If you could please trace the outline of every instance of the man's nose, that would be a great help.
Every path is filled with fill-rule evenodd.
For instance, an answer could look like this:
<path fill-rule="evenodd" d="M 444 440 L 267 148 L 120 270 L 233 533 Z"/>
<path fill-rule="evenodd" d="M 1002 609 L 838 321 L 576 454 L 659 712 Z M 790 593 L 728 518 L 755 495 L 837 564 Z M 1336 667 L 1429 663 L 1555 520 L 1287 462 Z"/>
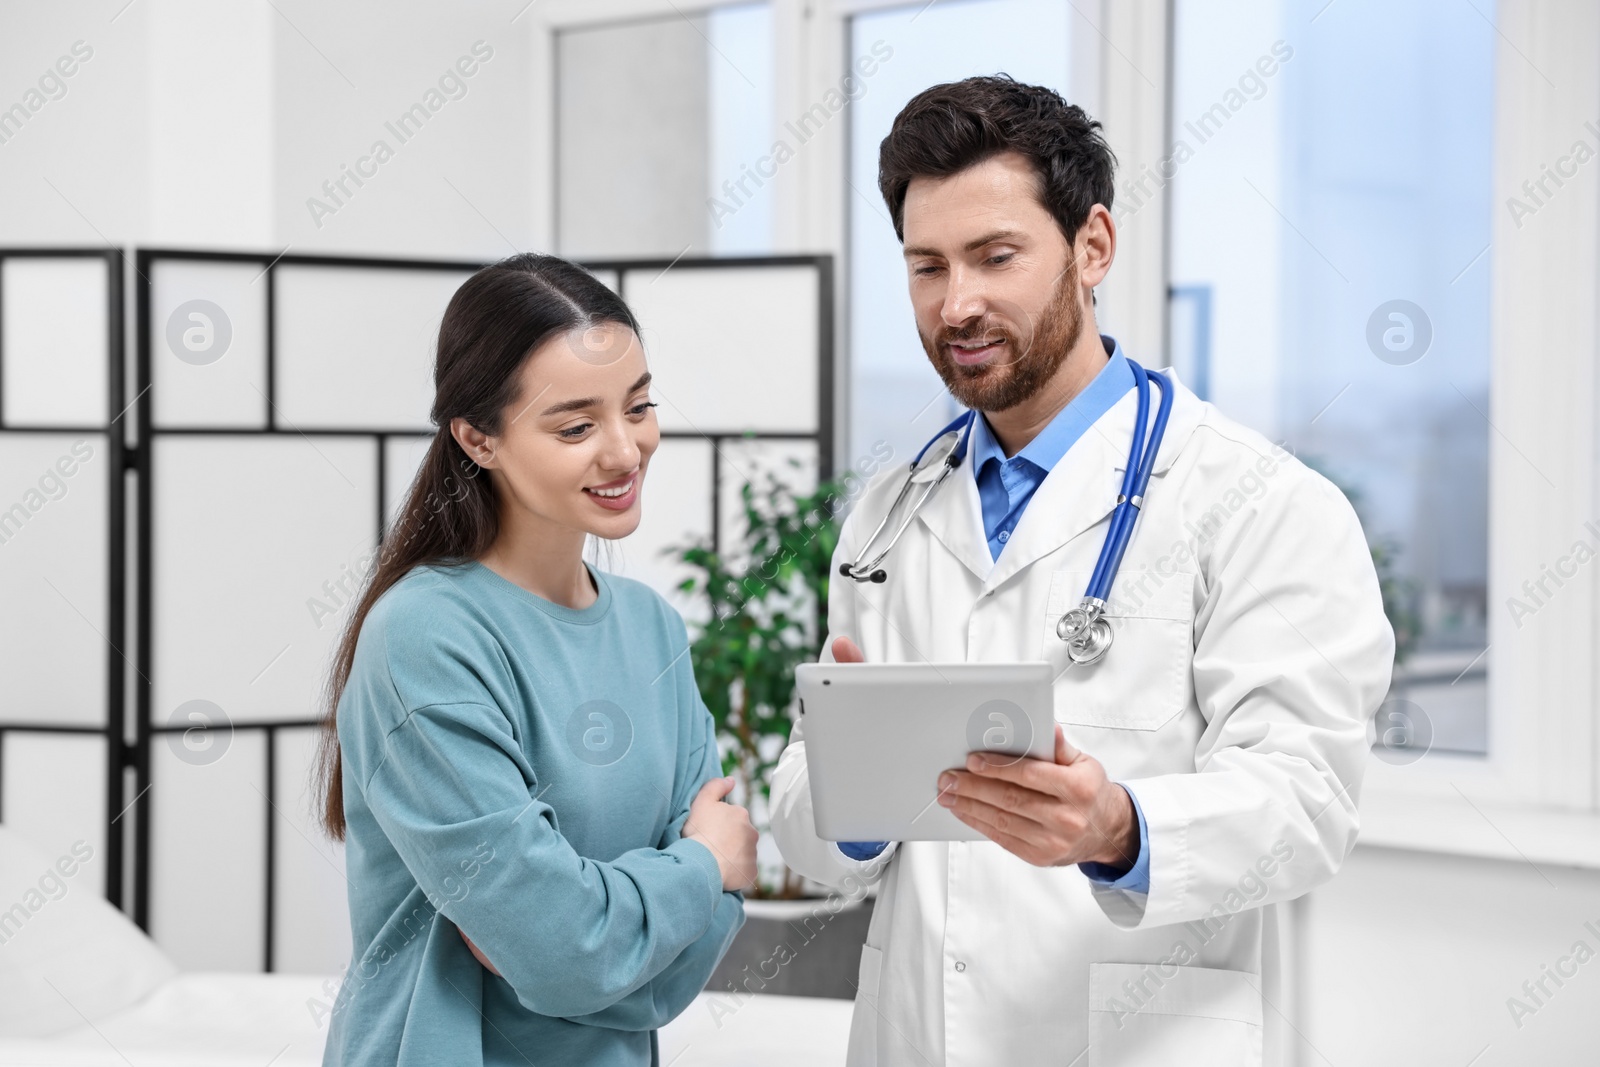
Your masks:
<path fill-rule="evenodd" d="M 958 328 L 983 314 L 986 309 L 986 302 L 981 281 L 972 272 L 959 268 L 953 268 L 950 273 L 948 286 L 941 307 L 941 318 L 946 325 L 952 328 Z"/>

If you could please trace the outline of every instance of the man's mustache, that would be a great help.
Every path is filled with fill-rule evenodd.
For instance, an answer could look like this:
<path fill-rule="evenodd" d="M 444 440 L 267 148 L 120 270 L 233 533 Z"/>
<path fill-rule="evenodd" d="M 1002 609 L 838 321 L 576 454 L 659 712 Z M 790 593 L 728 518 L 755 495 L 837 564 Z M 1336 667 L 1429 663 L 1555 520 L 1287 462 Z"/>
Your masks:
<path fill-rule="evenodd" d="M 1008 327 L 992 327 L 983 329 L 968 330 L 957 333 L 943 330 L 935 339 L 939 345 L 962 342 L 967 342 L 983 338 L 994 337 L 1007 341 L 1014 341 L 1014 333 Z"/>

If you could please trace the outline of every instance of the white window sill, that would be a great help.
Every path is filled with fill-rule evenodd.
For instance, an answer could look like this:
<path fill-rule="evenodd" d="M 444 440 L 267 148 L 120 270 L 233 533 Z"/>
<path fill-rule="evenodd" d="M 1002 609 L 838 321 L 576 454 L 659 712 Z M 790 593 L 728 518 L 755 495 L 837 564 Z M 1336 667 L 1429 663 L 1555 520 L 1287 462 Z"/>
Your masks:
<path fill-rule="evenodd" d="M 1600 870 L 1600 813 L 1528 806 L 1498 806 L 1458 797 L 1452 800 L 1372 792 L 1360 799 L 1361 827 L 1358 845 L 1460 856 Z"/>

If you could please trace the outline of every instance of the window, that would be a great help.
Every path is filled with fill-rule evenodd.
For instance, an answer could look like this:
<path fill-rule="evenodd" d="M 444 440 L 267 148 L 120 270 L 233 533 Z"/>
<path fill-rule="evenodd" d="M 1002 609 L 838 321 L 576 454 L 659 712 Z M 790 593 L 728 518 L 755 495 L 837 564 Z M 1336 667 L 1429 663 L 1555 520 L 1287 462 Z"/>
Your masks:
<path fill-rule="evenodd" d="M 555 37 L 557 151 L 556 196 L 557 246 L 563 256 L 579 259 L 655 256 L 668 257 L 770 252 L 772 243 L 772 193 L 758 171 L 773 143 L 772 9 L 764 3 L 563 29 Z"/>
<path fill-rule="evenodd" d="M 1181 378 L 1225 411 L 1293 451 L 1345 489 L 1358 509 L 1386 586 L 1386 605 L 1401 645 L 1390 700 L 1378 714 L 1376 754 L 1403 763 L 1429 750 L 1477 754 L 1487 752 L 1488 505 L 1491 215 L 1494 12 L 1486 5 L 1397 5 L 1366 1 L 1261 0 L 1224 6 L 1181 0 L 1176 4 L 1172 131 L 1172 355 Z"/>
<path fill-rule="evenodd" d="M 912 96 L 933 85 L 980 74 L 1006 73 L 1021 81 L 1047 85 L 1072 100 L 1068 87 L 1072 8 L 1049 0 L 977 0 L 965 3 L 917 4 L 857 15 L 850 21 L 850 60 L 873 55 L 880 60 L 862 95 L 851 105 L 846 196 L 848 225 L 850 389 L 853 399 L 848 457 L 866 455 L 880 440 L 893 447 L 896 461 L 908 460 L 957 410 L 919 343 L 910 303 L 902 251 L 877 186 L 878 149 L 895 116 Z"/>

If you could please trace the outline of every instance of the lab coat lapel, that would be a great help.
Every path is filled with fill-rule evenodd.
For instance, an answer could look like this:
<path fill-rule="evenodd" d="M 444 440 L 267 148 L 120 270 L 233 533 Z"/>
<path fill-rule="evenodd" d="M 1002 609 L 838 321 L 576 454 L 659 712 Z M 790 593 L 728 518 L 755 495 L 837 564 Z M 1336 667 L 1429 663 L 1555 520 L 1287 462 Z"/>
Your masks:
<path fill-rule="evenodd" d="M 986 577 L 985 591 L 993 589 L 1086 531 L 1102 523 L 1114 509 L 1127 463 L 1137 405 L 1137 390 L 1131 388 L 1069 448 L 1036 490 L 1011 537 Z M 1177 380 L 1176 374 L 1169 367 L 1163 370 L 1175 386 L 1174 403 L 1152 475 L 1151 493 L 1157 492 L 1156 479 L 1172 463 L 1202 415 L 1203 404 Z M 1149 424 L 1153 423 L 1161 391 L 1151 384 Z M 974 506 L 981 509 L 974 487 Z"/>
<path fill-rule="evenodd" d="M 989 574 L 994 565 L 982 524 L 981 503 L 970 465 L 970 451 L 959 468 L 954 470 L 918 514 L 918 518 L 947 549 L 981 581 Z"/>

